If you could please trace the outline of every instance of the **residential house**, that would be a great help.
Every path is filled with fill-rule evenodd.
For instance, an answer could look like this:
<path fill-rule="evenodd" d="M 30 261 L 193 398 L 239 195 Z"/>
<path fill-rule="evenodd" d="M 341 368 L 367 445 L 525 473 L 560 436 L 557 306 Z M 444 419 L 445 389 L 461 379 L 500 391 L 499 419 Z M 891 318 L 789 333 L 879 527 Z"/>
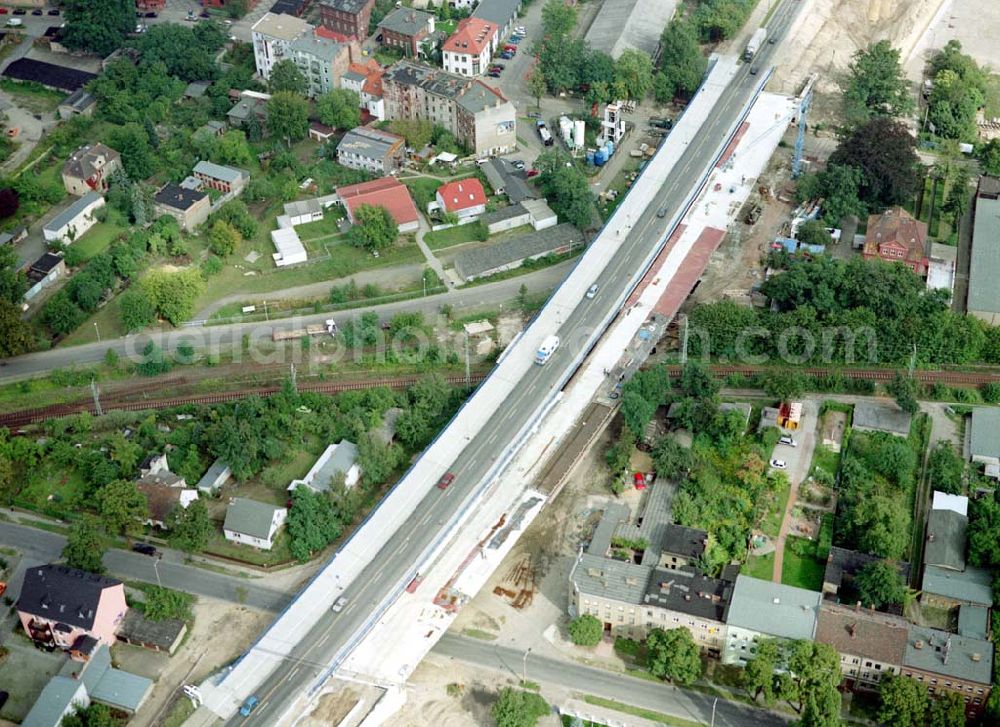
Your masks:
<path fill-rule="evenodd" d="M 225 194 L 239 195 L 249 179 L 249 174 L 244 170 L 218 164 L 208 161 L 199 161 L 193 169 L 193 176 L 206 186 Z"/>
<path fill-rule="evenodd" d="M 287 517 L 287 509 L 243 498 L 234 498 L 227 509 L 223 528 L 226 539 L 234 542 L 248 545 L 263 550 L 271 550 L 275 536 Z"/>
<path fill-rule="evenodd" d="M 342 34 L 347 37 L 362 41 L 367 38 L 370 18 L 376 0 L 320 0 L 320 22 L 325 28 Z"/>
<path fill-rule="evenodd" d="M 1000 407 L 976 407 L 972 412 L 969 422 L 969 455 L 973 463 L 982 464 L 986 475 L 995 479 L 1000 479 Z"/>
<path fill-rule="evenodd" d="M 969 518 L 957 507 L 934 507 L 932 502 L 932 508 L 928 515 L 924 561 L 926 565 L 961 571 L 965 569 L 966 532 Z M 960 498 L 966 501 L 965 510 L 967 507 L 967 498 Z"/>
<path fill-rule="evenodd" d="M 334 445 L 329 445 L 304 478 L 292 481 L 287 490 L 292 491 L 301 485 L 309 488 L 316 492 L 324 492 L 329 490 L 332 480 L 336 477 L 343 476 L 345 487 L 352 488 L 359 480 L 362 472 L 359 462 L 359 451 L 355 444 L 347 440 L 342 440 Z"/>
<path fill-rule="evenodd" d="M 469 77 L 473 77 L 486 72 L 495 47 L 497 26 L 481 19 L 471 17 L 460 20 L 455 31 L 442 45 L 442 64 L 445 71 Z"/>
<path fill-rule="evenodd" d="M 216 459 L 199 481 L 196 486 L 198 490 L 209 494 L 213 494 L 225 484 L 231 476 L 231 470 L 228 464 L 222 459 Z"/>
<path fill-rule="evenodd" d="M 378 40 L 383 47 L 401 50 L 406 57 L 413 57 L 419 55 L 421 43 L 435 32 L 435 16 L 431 13 L 404 7 L 397 7 L 384 17 L 377 26 L 379 36 Z"/>
<path fill-rule="evenodd" d="M 660 561 L 660 566 L 671 571 L 686 567 L 697 567 L 705 553 L 707 546 L 708 532 L 671 523 L 664 527 L 660 548 L 661 552 Z"/>
<path fill-rule="evenodd" d="M 405 159 L 405 139 L 395 134 L 369 127 L 356 127 L 344 135 L 337 147 L 337 162 L 348 168 L 368 171 L 380 175 L 390 174 L 398 170 Z"/>
<path fill-rule="evenodd" d="M 947 609 L 966 606 L 992 607 L 992 577 L 987 570 L 968 565 L 961 571 L 927 564 L 924 569 L 920 599 L 922 604 L 936 608 Z"/>
<path fill-rule="evenodd" d="M 99 643 L 85 662 L 67 661 L 58 674 L 50 679 L 22 723 L 22 727 L 60 727 L 64 716 L 73 712 L 77 706 L 87 707 L 92 702 L 104 704 L 116 711 L 131 715 L 136 713 L 145 703 L 153 688 L 152 680 L 113 667 L 109 646 Z"/>
<path fill-rule="evenodd" d="M 836 546 L 831 546 L 824 573 L 822 591 L 825 599 L 839 603 L 851 604 L 856 603 L 857 592 L 854 588 L 854 580 L 858 572 L 867 565 L 881 559 L 875 556 L 862 552 L 850 550 Z M 909 563 L 900 561 L 894 564 L 899 573 L 901 581 L 905 583 L 909 581 L 910 567 Z M 866 607 L 870 604 L 859 604 Z"/>
<path fill-rule="evenodd" d="M 204 80 L 202 81 L 192 81 L 187 85 L 183 94 L 183 98 L 190 99 L 196 99 L 204 97 L 209 87 L 212 85 L 211 81 Z"/>
<path fill-rule="evenodd" d="M 161 474 L 142 476 L 136 483 L 136 489 L 145 497 L 147 504 L 147 517 L 143 520 L 143 524 L 165 529 L 172 511 L 178 507 L 185 509 L 193 502 L 199 498 L 199 490 L 185 487 L 183 478 L 176 477 L 176 475 L 166 478 Z M 166 484 L 172 480 L 173 484 Z"/>
<path fill-rule="evenodd" d="M 336 134 L 336 129 L 318 122 L 310 122 L 308 133 L 310 139 L 322 144 L 331 140 Z"/>
<path fill-rule="evenodd" d="M 545 229 L 555 226 L 558 221 L 557 215 L 548 207 L 544 200 L 536 200 L 526 199 L 523 203 L 512 204 L 487 213 L 481 218 L 490 235 L 530 224 L 536 231 Z M 490 169 L 489 165 L 484 165 L 483 169 Z"/>
<path fill-rule="evenodd" d="M 925 686 L 930 695 L 936 698 L 948 693 L 959 694 L 965 702 L 967 718 L 975 719 L 981 714 L 990 694 L 992 685 L 993 647 L 991 642 L 949 633 L 932 628 L 913 625 L 909 625 L 906 648 L 901 671 L 903 676 L 916 680 Z"/>
<path fill-rule="evenodd" d="M 67 275 L 67 268 L 62 253 L 46 252 L 28 268 L 27 277 L 31 287 L 24 293 L 24 301 L 29 302 L 59 278 Z"/>
<path fill-rule="evenodd" d="M 441 186 L 436 193 L 436 200 L 439 208 L 445 212 L 454 215 L 460 219 L 477 218 L 485 212 L 487 199 L 481 183 L 478 179 L 473 177 L 462 180 L 449 182 Z"/>
<path fill-rule="evenodd" d="M 458 141 L 482 157 L 510 152 L 516 148 L 516 111 L 513 105 L 495 90 L 481 82 L 408 60 L 402 60 L 387 68 L 382 79 L 386 118 L 424 119 L 442 126 L 455 135 Z"/>
<path fill-rule="evenodd" d="M 864 401 L 860 401 L 855 405 L 852 421 L 852 429 L 869 432 L 882 432 L 905 438 L 909 435 L 912 418 L 912 415 L 904 411 L 896 404 L 886 404 Z"/>
<path fill-rule="evenodd" d="M 71 195 L 82 196 L 94 191 L 99 192 L 107 191 L 110 178 L 114 171 L 122 168 L 120 153 L 101 143 L 85 145 L 76 150 L 65 163 L 62 170 L 62 177 L 65 188 Z"/>
<path fill-rule="evenodd" d="M 362 112 L 373 118 L 381 121 L 386 119 L 383 86 L 382 81 L 384 70 L 374 59 L 369 58 L 365 64 L 353 63 L 349 66 L 348 71 L 340 78 L 341 88 L 352 90 L 358 93 Z"/>
<path fill-rule="evenodd" d="M 820 609 L 815 636 L 817 642 L 831 645 L 840 655 L 840 667 L 848 687 L 875 690 L 883 677 L 887 674 L 899 675 L 903 663 L 907 640 L 907 622 L 902 618 L 858 607 L 852 608 L 825 603 Z"/>
<path fill-rule="evenodd" d="M 490 158 L 481 164 L 480 168 L 484 173 L 495 194 L 506 196 L 512 205 L 520 204 L 528 200 L 537 199 L 542 196 L 529 184 L 524 176 L 514 169 L 509 160 L 498 158 Z"/>
<path fill-rule="evenodd" d="M 814 640 L 821 599 L 821 593 L 741 575 L 737 577 L 727 619 L 727 635 L 722 657 L 723 663 L 743 665 L 756 654 L 756 646 L 762 638 L 773 638 L 783 642 L 801 639 Z"/>
<path fill-rule="evenodd" d="M 354 57 L 360 57 L 360 49 L 355 42 L 341 42 L 324 37 L 317 33 L 303 35 L 293 41 L 289 46 L 292 59 L 296 64 L 308 82 L 307 94 L 311 99 L 340 87 L 340 78 L 348 69 Z"/>
<path fill-rule="evenodd" d="M 159 190 L 154 197 L 154 209 L 156 216 L 169 215 L 175 218 L 183 230 L 192 231 L 199 225 L 206 221 L 211 211 L 211 202 L 208 194 L 197 190 L 187 189 L 173 183 L 168 183 Z"/>
<path fill-rule="evenodd" d="M 558 255 L 567 253 L 584 244 L 583 235 L 571 224 L 563 223 L 542 231 L 533 231 L 495 243 L 490 246 L 467 250 L 459 253 L 455 258 L 454 265 L 456 273 L 466 282 L 520 267 L 527 260 L 531 260 L 550 255 Z"/>
<path fill-rule="evenodd" d="M 481 0 L 472 13 L 471 17 L 489 22 L 496 26 L 498 39 L 508 36 L 514 28 L 521 8 L 522 0 Z"/>
<path fill-rule="evenodd" d="M 252 117 L 262 130 L 266 124 L 267 110 L 267 100 L 271 97 L 267 94 L 244 91 L 240 95 L 237 101 L 226 114 L 229 126 L 235 129 L 242 129 L 246 128 Z"/>
<path fill-rule="evenodd" d="M 878 258 L 888 262 L 901 262 L 919 275 L 924 276 L 928 269 L 927 224 L 917 220 L 901 207 L 893 207 L 880 214 L 869 216 L 863 251 L 865 260 Z"/>
<path fill-rule="evenodd" d="M 355 220 L 355 212 L 361 205 L 380 206 L 387 210 L 396 222 L 401 233 L 415 231 L 419 226 L 419 216 L 415 205 L 407 187 L 393 177 L 384 177 L 372 181 L 335 188 L 336 193 L 345 208 L 348 220 L 353 224 Z"/>
<path fill-rule="evenodd" d="M 164 652 L 172 656 L 181 643 L 187 631 L 187 625 L 184 620 L 171 618 L 156 621 L 148 620 L 140 610 L 130 609 L 117 633 L 117 637 L 119 641 L 144 648 L 153 651 Z"/>
<path fill-rule="evenodd" d="M 92 190 L 74 201 L 65 209 L 43 225 L 43 237 L 48 242 L 67 245 L 78 239 L 97 222 L 96 212 L 105 205 L 105 199 L 98 193 Z"/>
<path fill-rule="evenodd" d="M 48 647 L 57 647 L 67 651 L 74 648 L 80 640 L 88 637 L 108 646 L 114 643 L 115 633 L 127 610 L 123 584 L 119 580 L 86 572 L 61 565 L 50 564 L 29 568 L 25 571 L 24 580 L 16 606 L 21 624 L 28 636 L 38 644 Z"/>
<path fill-rule="evenodd" d="M 67 120 L 76 116 L 92 116 L 97 105 L 97 101 L 95 97 L 83 88 L 79 88 L 64 99 L 57 107 L 57 111 L 61 120 Z"/>
<path fill-rule="evenodd" d="M 966 312 L 992 325 L 1000 325 L 1000 294 L 995 283 L 1000 277 L 1000 177 L 981 176 L 973 204 L 973 225 Z"/>
<path fill-rule="evenodd" d="M 292 15 L 267 12 L 251 27 L 251 38 L 254 51 L 255 64 L 257 72 L 261 78 L 268 80 L 274 65 L 283 60 L 293 60 L 290 48 L 291 44 L 300 37 L 312 34 L 313 26 L 306 22 Z"/>

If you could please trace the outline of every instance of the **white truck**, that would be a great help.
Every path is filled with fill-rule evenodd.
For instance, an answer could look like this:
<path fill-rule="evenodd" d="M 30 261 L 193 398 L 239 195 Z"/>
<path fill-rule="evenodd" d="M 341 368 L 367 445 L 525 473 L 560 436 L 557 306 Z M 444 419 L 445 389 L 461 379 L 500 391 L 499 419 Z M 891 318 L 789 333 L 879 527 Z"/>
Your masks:
<path fill-rule="evenodd" d="M 743 61 L 751 61 L 759 51 L 765 42 L 767 35 L 767 30 L 764 28 L 759 28 L 753 35 L 747 45 L 743 55 Z"/>
<path fill-rule="evenodd" d="M 544 365 L 550 359 L 552 355 L 558 348 L 560 344 L 560 337 L 553 335 L 549 335 L 544 339 L 537 352 L 535 358 L 535 363 L 539 365 Z"/>

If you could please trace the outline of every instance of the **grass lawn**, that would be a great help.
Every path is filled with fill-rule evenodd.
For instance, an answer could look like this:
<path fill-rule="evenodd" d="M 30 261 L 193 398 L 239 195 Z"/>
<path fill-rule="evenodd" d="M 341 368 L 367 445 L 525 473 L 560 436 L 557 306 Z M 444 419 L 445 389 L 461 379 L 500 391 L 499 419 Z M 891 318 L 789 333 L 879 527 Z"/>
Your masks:
<path fill-rule="evenodd" d="M 584 701 L 591 704 L 656 722 L 672 727 L 696 727 L 702 723 L 676 717 L 651 710 L 592 695 L 584 695 Z"/>
<path fill-rule="evenodd" d="M 992 74 L 987 77 L 985 106 L 984 107 L 984 116 L 988 119 L 996 117 L 1000 117 L 1000 75 Z"/>
<path fill-rule="evenodd" d="M 741 568 L 740 572 L 745 575 L 765 580 L 771 580 L 773 574 L 774 562 L 774 552 L 763 556 L 750 556 L 745 565 Z"/>
<path fill-rule="evenodd" d="M 818 443 L 814 449 L 812 461 L 810 470 L 810 474 L 814 476 L 818 470 L 822 470 L 834 476 L 838 470 L 840 459 L 840 452 L 835 452 L 828 446 Z"/>
<path fill-rule="evenodd" d="M 16 81 L 4 78 L 0 80 L 0 89 L 13 96 L 18 106 L 33 114 L 40 114 L 54 111 L 66 95 L 47 88 L 36 83 Z"/>
<path fill-rule="evenodd" d="M 301 240 L 306 241 L 339 233 L 338 223 L 344 216 L 343 214 L 337 215 L 335 210 L 340 208 L 332 208 L 326 212 L 322 220 L 311 222 L 296 226 L 295 229 Z"/>
<path fill-rule="evenodd" d="M 825 567 L 815 556 L 815 542 L 796 536 L 788 536 L 785 544 L 781 583 L 819 592 L 822 586 Z"/>
<path fill-rule="evenodd" d="M 28 482 L 15 499 L 15 503 L 39 512 L 62 518 L 82 508 L 87 488 L 81 473 L 74 468 L 68 469 L 51 464 L 34 469 Z"/>
<path fill-rule="evenodd" d="M 210 538 L 204 553 L 211 554 L 232 558 L 257 565 L 271 565 L 288 562 L 293 559 L 289 547 L 289 540 L 286 530 L 282 529 L 275 538 L 272 549 L 268 551 L 256 549 L 250 546 L 231 542 L 225 538 L 221 531 L 214 532 Z"/>
<path fill-rule="evenodd" d="M 482 222 L 474 222 L 469 224 L 456 226 L 442 230 L 428 232 L 423 239 L 430 249 L 435 250 L 449 247 L 460 244 L 476 241 L 480 239 L 483 228 Z"/>
<path fill-rule="evenodd" d="M 418 209 L 422 212 L 426 211 L 427 205 L 435 200 L 437 190 L 444 184 L 441 180 L 422 177 L 415 177 L 401 180 L 409 189 L 416 205 Z"/>
<path fill-rule="evenodd" d="M 773 506 L 769 509 L 760 527 L 761 531 L 773 539 L 778 537 L 783 516 L 790 492 L 790 482 L 786 476 L 782 479 L 784 484 L 781 490 L 775 492 L 774 497 L 775 498 Z"/>
<path fill-rule="evenodd" d="M 118 297 L 115 297 L 91 316 L 74 331 L 60 341 L 59 347 L 71 346 L 96 342 L 99 336 L 102 340 L 124 337 L 127 333 L 122 324 Z"/>
<path fill-rule="evenodd" d="M 108 222 L 102 222 L 96 224 L 81 237 L 71 244 L 76 250 L 84 255 L 83 260 L 89 260 L 105 250 L 121 233 L 125 232 L 124 228 Z"/>

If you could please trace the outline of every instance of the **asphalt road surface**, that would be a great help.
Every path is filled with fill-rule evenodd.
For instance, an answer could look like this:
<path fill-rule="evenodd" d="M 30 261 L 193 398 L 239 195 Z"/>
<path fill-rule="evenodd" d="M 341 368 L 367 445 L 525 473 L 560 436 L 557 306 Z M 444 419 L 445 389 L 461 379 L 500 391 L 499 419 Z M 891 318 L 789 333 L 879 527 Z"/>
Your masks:
<path fill-rule="evenodd" d="M 259 705 L 247 719 L 237 713 L 231 724 L 276 725 L 305 688 L 319 676 L 360 629 L 414 565 L 414 559 L 438 536 L 440 528 L 452 517 L 471 490 L 487 475 L 498 453 L 503 451 L 565 374 L 577 353 L 571 342 L 584 341 L 617 302 L 622 290 L 655 244 L 663 238 L 668 221 L 678 212 L 689 192 L 691 181 L 700 177 L 735 124 L 761 76 L 749 74 L 750 64 L 744 64 L 718 101 L 714 109 L 671 172 L 657 196 L 631 228 L 601 276 L 602 284 L 594 299 L 583 299 L 556 332 L 564 343 L 544 366 L 531 367 L 502 409 L 494 414 L 466 447 L 459 459 L 448 469 L 457 477 L 447 490 L 432 489 L 405 523 L 387 542 L 375 559 L 342 593 L 348 603 L 340 613 L 327 612 L 301 639 L 288 656 L 288 668 L 277 668 L 258 689 Z M 780 41 L 799 6 L 791 1 L 775 11 L 768 31 Z M 766 43 L 753 65 L 765 69 L 774 46 Z M 668 214 L 659 219 L 656 211 L 665 206 Z"/>
<path fill-rule="evenodd" d="M 180 591 L 242 604 L 254 608 L 277 612 L 289 602 L 288 594 L 254 584 L 252 580 L 215 572 L 177 562 L 184 556 L 175 551 L 166 551 L 162 560 L 114 548 L 105 553 L 103 561 L 109 574 L 120 579 L 157 584 Z M 17 570 L 12 576 L 8 593 L 13 598 L 17 597 L 25 569 L 59 560 L 67 538 L 56 533 L 7 522 L 0 522 L 0 544 L 16 548 L 24 553 Z"/>
<path fill-rule="evenodd" d="M 175 351 L 181 342 L 189 343 L 198 351 L 209 355 L 232 351 L 237 354 L 242 351 L 244 336 L 249 336 L 252 341 L 266 339 L 269 351 L 272 330 L 291 330 L 332 318 L 341 324 L 372 310 L 385 320 L 400 312 L 422 312 L 429 316 L 437 313 L 442 305 L 449 304 L 457 311 L 494 310 L 515 299 L 523 284 L 531 294 L 552 290 L 568 273 L 576 261 L 568 261 L 532 273 L 492 283 L 479 285 L 415 299 L 333 313 L 325 313 L 273 321 L 201 327 L 191 327 L 149 334 L 141 334 L 65 348 L 58 348 L 7 359 L 0 363 L 0 382 L 41 374 L 52 369 L 95 364 L 103 361 L 108 350 L 114 350 L 121 359 L 140 361 L 146 344 L 151 340 L 166 352 Z"/>
<path fill-rule="evenodd" d="M 707 724 L 711 722 L 714 698 L 697 692 L 582 665 L 570 660 L 559 660 L 531 653 L 525 661 L 523 651 L 446 633 L 434 647 L 435 654 L 501 672 L 520 680 L 523 673 L 528 680 L 544 686 L 557 686 L 670 715 L 682 719 Z M 742 727 L 746 725 L 785 726 L 788 720 L 775 713 L 720 699 L 716 704 L 714 724 L 718 727 Z"/>

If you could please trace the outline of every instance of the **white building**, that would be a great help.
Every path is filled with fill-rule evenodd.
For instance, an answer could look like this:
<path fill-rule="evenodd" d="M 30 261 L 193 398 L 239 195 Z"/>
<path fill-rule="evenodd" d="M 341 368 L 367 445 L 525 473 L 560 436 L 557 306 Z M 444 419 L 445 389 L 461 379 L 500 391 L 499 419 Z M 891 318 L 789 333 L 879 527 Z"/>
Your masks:
<path fill-rule="evenodd" d="M 70 244 L 79 238 L 97 222 L 95 212 L 106 204 L 104 198 L 96 192 L 89 192 L 75 201 L 68 207 L 43 226 L 43 236 L 46 241 L 64 244 Z"/>
<path fill-rule="evenodd" d="M 722 663 L 743 665 L 756 654 L 757 646 L 761 639 L 772 638 L 780 641 L 813 640 L 815 636 L 822 593 L 739 575 L 733 593 L 727 620 L 727 634 L 722 656 Z"/>
<path fill-rule="evenodd" d="M 335 476 L 343 475 L 345 486 L 349 488 L 354 486 L 361 477 L 361 469 L 358 461 L 359 453 L 357 446 L 349 441 L 343 440 L 337 444 L 328 446 L 304 478 L 292 481 L 287 490 L 292 491 L 302 484 L 316 492 L 324 492 L 329 490 L 331 481 Z"/>
<path fill-rule="evenodd" d="M 442 64 L 446 71 L 469 77 L 473 77 L 486 72 L 491 58 L 497 33 L 497 25 L 477 18 L 466 18 L 459 22 L 455 32 L 445 42 L 442 49 Z"/>
<path fill-rule="evenodd" d="M 268 79 L 274 65 L 283 60 L 294 60 L 290 47 L 295 40 L 306 34 L 312 34 L 313 26 L 303 20 L 287 14 L 275 14 L 268 12 L 252 26 L 251 33 L 257 72 L 264 80 Z"/>
<path fill-rule="evenodd" d="M 307 252 L 298 235 L 292 227 L 276 229 L 270 233 L 276 252 L 272 254 L 275 265 L 279 267 L 306 262 L 308 257 Z"/>
<path fill-rule="evenodd" d="M 265 550 L 271 550 L 277 532 L 284 523 L 287 516 L 288 509 L 244 498 L 234 498 L 227 509 L 224 525 L 224 534 L 227 540 Z"/>

